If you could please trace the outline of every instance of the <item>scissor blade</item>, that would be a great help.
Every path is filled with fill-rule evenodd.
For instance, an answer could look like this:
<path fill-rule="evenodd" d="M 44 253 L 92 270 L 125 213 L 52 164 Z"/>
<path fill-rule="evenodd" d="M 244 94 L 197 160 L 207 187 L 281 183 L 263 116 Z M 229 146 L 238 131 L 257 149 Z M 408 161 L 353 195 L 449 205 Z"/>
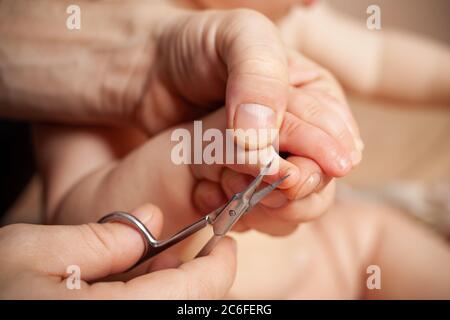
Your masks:
<path fill-rule="evenodd" d="M 202 257 L 208 255 L 214 248 L 217 244 L 223 237 L 224 236 L 221 236 L 213 235 L 211 238 L 198 253 L 195 257 L 196 258 Z"/>
<path fill-rule="evenodd" d="M 273 183 L 267 186 L 255 193 L 253 195 L 250 200 L 250 208 L 257 204 L 258 203 L 271 192 L 279 186 L 289 175 L 286 175 Z"/>
<path fill-rule="evenodd" d="M 215 223 L 214 222 L 215 220 L 218 216 L 224 209 L 227 206 L 228 202 L 227 203 L 216 209 L 208 214 L 206 215 L 207 219 L 206 219 L 209 224 Z"/>
<path fill-rule="evenodd" d="M 273 162 L 273 158 L 261 171 L 259 174 L 241 194 L 242 199 L 249 199 L 249 201 L 254 194 L 257 188 L 261 183 L 265 175 L 266 175 L 270 168 Z"/>

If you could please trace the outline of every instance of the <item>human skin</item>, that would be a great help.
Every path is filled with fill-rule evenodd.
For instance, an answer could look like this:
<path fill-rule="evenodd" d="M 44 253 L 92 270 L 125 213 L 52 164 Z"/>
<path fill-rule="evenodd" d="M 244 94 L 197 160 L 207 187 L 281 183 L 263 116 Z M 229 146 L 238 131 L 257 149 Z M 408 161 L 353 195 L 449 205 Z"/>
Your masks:
<path fill-rule="evenodd" d="M 153 261 L 148 270 L 128 281 L 118 281 L 108 282 L 100 280 L 110 275 L 125 271 L 138 261 L 144 250 L 144 244 L 139 232 L 120 223 L 93 224 L 72 226 L 50 226 L 23 224 L 14 224 L 0 229 L 0 299 L 214 299 L 221 298 L 226 294 L 234 279 L 236 263 L 236 250 L 234 242 L 230 237 L 221 242 L 209 255 L 184 264 L 167 257 L 161 257 Z M 159 235 L 162 225 L 162 215 L 158 208 L 152 205 L 145 205 L 133 211 L 134 215 L 140 219 L 155 236 Z M 81 282 L 79 290 L 67 288 L 68 267 L 74 265 L 79 266 Z M 205 271 L 215 270 L 222 276 L 218 278 L 215 273 Z M 164 266 L 165 270 L 159 270 Z"/>
<path fill-rule="evenodd" d="M 204 194 L 199 189 L 203 189 L 205 183 L 220 183 L 224 169 L 223 165 L 192 164 L 176 165 L 171 158 L 173 148 L 177 145 L 177 141 L 171 141 L 172 130 L 167 130 L 148 140 L 133 131 L 119 131 L 108 128 L 92 128 L 41 126 L 36 129 L 36 144 L 39 165 L 45 188 L 47 222 L 53 223 L 74 224 L 90 221 L 95 221 L 108 212 L 119 210 L 129 211 L 135 203 L 144 199 L 159 206 L 165 213 L 166 222 L 163 236 L 171 235 L 207 212 L 198 209 L 198 204 L 218 207 L 226 201 L 224 194 L 211 198 L 209 193 Z M 280 132 L 280 150 L 293 151 L 286 161 L 280 158 L 279 171 L 264 178 L 265 182 L 271 182 L 289 173 L 290 175 L 279 187 L 275 194 L 285 199 L 284 204 L 272 204 L 270 209 L 256 208 L 252 214 L 242 220 L 248 226 L 273 234 L 282 234 L 292 231 L 299 221 L 304 221 L 301 211 L 311 218 L 323 212 L 330 205 L 334 192 L 333 184 L 325 188 L 330 180 L 316 163 L 303 155 L 294 153 L 299 149 L 291 143 L 301 139 L 306 131 L 301 124 L 296 132 L 292 130 L 292 122 L 301 121 L 288 111 Z M 214 128 L 225 129 L 225 110 L 221 109 L 203 119 L 203 129 Z M 242 174 L 256 175 L 259 171 L 261 163 L 254 165 L 226 165 L 230 168 Z M 323 199 L 312 206 L 308 206 L 302 210 L 293 210 L 298 206 L 307 201 L 308 195 L 314 191 Z M 327 152 L 327 146 L 318 146 L 312 142 L 302 150 L 308 152 Z M 192 122 L 180 127 L 193 132 Z M 309 178 L 315 174 L 320 178 L 314 181 Z M 271 205 L 271 195 L 266 201 Z M 278 199 L 272 201 L 278 203 Z"/>
<path fill-rule="evenodd" d="M 203 10 L 212 8 L 229 10 L 237 8 L 248 8 L 260 12 L 274 21 L 276 21 L 284 17 L 289 11 L 293 5 L 301 3 L 304 4 L 308 4 L 308 1 L 290 0 L 275 1 L 259 0 L 185 0 L 173 0 L 171 2 L 181 6 L 185 6 Z"/>
<path fill-rule="evenodd" d="M 340 200 L 325 214 L 310 222 L 302 224 L 296 231 L 286 237 L 274 238 L 252 231 L 233 235 L 238 244 L 238 267 L 236 279 L 229 293 L 228 298 L 252 299 L 449 299 L 450 295 L 450 249 L 448 243 L 435 232 L 417 221 L 413 220 L 410 215 L 382 204 L 364 202 L 354 199 Z M 367 271 L 368 266 L 378 266 L 380 271 L 381 289 L 368 289 L 367 281 L 372 274 Z"/>
<path fill-rule="evenodd" d="M 18 47 L 23 49 L 11 59 L 12 64 L 5 63 L 5 86 L 2 91 L 5 101 L 0 111 L 4 115 L 36 120 L 98 123 L 137 126 L 151 135 L 173 124 L 211 111 L 210 106 L 225 101 L 228 127 L 258 128 L 262 124 L 252 121 L 260 118 L 264 129 L 278 127 L 288 100 L 287 66 L 294 69 L 299 60 L 285 49 L 273 24 L 260 14 L 248 10 L 191 12 L 174 9 L 165 5 L 154 4 L 150 7 L 143 6 L 144 2 L 131 2 L 129 11 L 139 16 L 122 16 L 116 2 L 81 4 L 87 16 L 84 20 L 85 30 L 66 39 L 68 31 L 57 28 L 46 34 L 61 18 L 60 14 L 66 3 L 60 2 L 43 22 L 39 13 L 50 4 L 42 1 L 40 7 L 33 7 L 18 1 L 13 4 L 4 4 L 5 12 L 15 13 L 2 20 L 4 51 L 11 57 Z M 361 160 L 362 145 L 357 127 L 343 97 L 329 97 L 325 92 L 320 100 L 304 91 L 304 96 L 296 99 L 306 102 L 303 108 L 305 120 L 326 133 L 314 141 L 319 145 L 329 145 L 329 151 L 310 155 L 329 176 L 341 176 Z M 26 36 L 18 26 L 21 18 L 32 24 L 31 32 L 36 32 L 36 40 L 52 53 L 52 60 L 61 61 L 61 65 L 41 64 L 40 58 L 32 60 L 36 68 L 22 68 L 24 63 L 29 66 L 30 53 L 37 43 L 22 40 Z M 273 109 L 275 117 L 238 116 L 235 112 L 243 102 L 262 105 Z M 54 41 L 44 42 L 38 40 L 47 37 L 67 41 L 87 55 L 82 64 L 73 63 L 80 52 L 73 49 L 67 53 L 60 47 L 56 50 Z M 103 49 L 97 52 L 97 38 L 91 39 L 92 35 L 106 39 Z M 113 23 L 123 34 L 112 26 L 108 34 L 119 37 L 106 37 L 102 30 Z M 314 83 L 321 84 L 324 71 L 312 76 L 317 78 L 310 87 L 314 90 Z M 142 24 L 140 13 L 152 11 Z M 97 30 L 91 19 L 94 13 L 100 25 Z M 109 16 L 99 19 L 111 9 L 114 19 Z M 122 84 L 120 88 L 109 88 L 110 84 Z M 107 52 L 109 57 L 102 57 L 101 52 Z M 128 94 L 133 97 L 130 108 Z M 307 65 L 305 71 L 315 71 Z M 73 78 L 80 84 L 73 86 Z M 78 107 L 72 104 L 80 99 Z M 110 83 L 103 82 L 110 79 L 116 79 Z M 148 89 L 136 94 L 141 88 Z M 45 83 L 45 89 L 38 86 Z M 143 33 L 133 34 L 137 30 Z M 68 79 L 66 73 L 72 74 Z"/>
<path fill-rule="evenodd" d="M 227 298 L 272 298 L 281 299 L 316 298 L 347 299 L 376 298 L 394 299 L 403 298 L 448 298 L 450 294 L 450 279 L 446 271 L 450 265 L 450 252 L 447 244 L 434 233 L 415 222 L 403 213 L 381 205 L 353 202 L 339 202 L 329 210 L 334 194 L 334 184 L 329 184 L 321 191 L 277 208 L 256 208 L 244 217 L 252 228 L 273 235 L 288 235 L 284 237 L 268 237 L 256 232 L 233 234 L 239 245 L 239 250 L 237 278 Z M 111 174 L 109 178 L 114 181 L 114 175 L 121 177 L 117 184 L 109 187 L 105 184 L 96 186 L 101 192 L 93 192 L 89 182 L 97 174 L 91 170 L 78 186 L 74 186 L 61 207 L 70 212 L 71 208 L 81 208 L 80 204 L 90 206 L 106 201 L 113 205 L 108 209 L 126 208 L 127 199 L 145 197 L 173 211 L 178 202 L 182 209 L 181 215 L 166 218 L 182 220 L 187 215 L 202 211 L 191 205 L 201 206 L 198 195 L 188 196 L 181 190 L 184 186 L 193 186 L 192 174 L 199 178 L 204 171 L 183 172 L 173 167 L 166 172 L 154 162 L 164 157 L 163 147 L 158 143 L 157 152 L 145 152 L 146 161 L 142 166 L 136 161 L 126 168 L 127 172 L 121 174 L 117 172 Z M 72 140 L 64 152 L 70 159 L 77 154 L 93 155 L 96 137 L 100 132 L 91 132 L 86 129 L 66 128 L 67 132 L 80 130 L 77 136 L 69 132 Z M 219 182 L 206 182 L 219 185 L 222 193 L 209 192 L 206 197 L 221 199 L 222 194 L 229 195 L 247 184 L 251 177 L 246 177 L 228 168 L 223 170 Z M 370 264 L 381 267 L 381 290 L 369 290 L 365 284 L 369 275 L 365 271 Z M 190 244 L 184 247 L 185 252 L 183 258 L 192 257 L 210 234 L 203 233 Z M 294 223 L 291 228 L 271 218 L 285 216 L 286 221 L 305 222 L 297 230 Z M 157 187 L 152 190 L 146 175 L 147 166 L 151 176 L 157 182 Z M 80 168 L 81 162 L 77 166 L 67 167 L 65 172 L 76 172 L 76 167 Z M 166 187 L 170 192 L 170 197 L 161 193 Z M 270 228 L 264 229 L 260 222 L 268 222 Z M 64 141 L 64 130 L 58 129 Z M 302 162 L 302 167 L 315 164 Z M 92 201 L 82 195 L 92 195 Z M 101 208 L 97 207 L 92 213 L 100 212 Z M 109 196 L 102 201 L 102 193 Z M 99 159 L 98 148 L 94 157 Z M 83 164 L 92 162 L 85 158 Z M 239 232 L 247 229 L 241 226 Z M 327 208 L 329 213 L 322 215 Z M 133 169 L 140 174 L 134 175 Z M 208 170 L 213 166 L 204 166 Z"/>
<path fill-rule="evenodd" d="M 13 2 L 2 2 L 0 33 L 2 38 L 3 59 L 0 115 L 30 120 L 39 120 L 75 123 L 89 123 L 138 126 L 151 135 L 167 127 L 209 112 L 211 107 L 226 106 L 229 127 L 277 128 L 280 124 L 287 102 L 288 80 L 287 55 L 276 28 L 267 18 L 256 12 L 247 10 L 195 12 L 175 8 L 162 1 L 97 2 L 81 1 L 83 27 L 79 31 L 71 32 L 65 28 L 66 8 L 71 2 L 42 1 L 32 4 L 21 0 Z M 259 124 L 251 119 L 243 106 L 248 104 L 261 105 L 262 110 Z"/>
<path fill-rule="evenodd" d="M 1 115 L 36 121 L 72 123 L 105 124 L 120 127 L 138 126 L 151 136 L 167 127 L 211 111 L 211 104 L 224 102 L 227 110 L 227 125 L 232 128 L 236 119 L 244 119 L 238 127 L 250 128 L 255 127 L 271 128 L 274 124 L 262 119 L 262 125 L 253 121 L 262 117 L 238 117 L 233 114 L 240 102 L 262 104 L 277 111 L 277 127 L 286 107 L 288 86 L 303 81 L 309 77 L 311 92 L 305 91 L 295 99 L 303 104 L 304 120 L 325 132 L 314 143 L 329 146 L 329 151 L 310 155 L 321 167 L 327 176 L 344 175 L 353 166 L 359 163 L 363 146 L 357 127 L 340 89 L 334 82 L 329 87 L 331 76 L 299 55 L 288 52 L 281 43 L 275 26 L 260 14 L 247 10 L 195 12 L 183 11 L 158 3 L 149 7 L 138 1 L 130 2 L 123 17 L 120 4 L 113 2 L 101 3 L 81 2 L 84 14 L 82 32 L 73 33 L 53 27 L 63 22 L 65 2 L 40 2 L 40 7 L 19 1 L 12 3 L 1 3 L 9 14 L 1 21 L 2 47 L 8 58 L 3 66 L 4 86 L 0 88 Z M 34 55 L 38 48 L 53 58 L 45 63 L 41 60 L 44 55 Z M 53 7 L 42 21 L 42 9 Z M 315 88 L 326 92 L 319 96 L 314 93 Z M 85 58 L 81 64 L 77 62 L 81 53 Z M 287 68 L 289 67 L 291 80 L 287 83 Z M 32 42 L 29 38 L 30 31 L 35 36 Z M 21 22 L 29 27 L 23 31 Z M 292 71 L 300 68 L 301 74 Z M 71 46 L 59 46 L 60 42 Z M 105 12 L 115 14 L 105 16 Z M 53 41 L 40 41 L 49 38 Z M 143 11 L 147 15 L 142 19 Z"/>
<path fill-rule="evenodd" d="M 19 0 L 1 3 L 0 35 L 4 60 L 1 65 L 2 83 L 0 88 L 1 116 L 14 118 L 84 124 L 106 124 L 120 126 L 138 126 L 151 135 L 175 124 L 192 119 L 211 111 L 211 107 L 225 106 L 227 110 L 227 127 L 232 128 L 279 128 L 286 108 L 289 84 L 288 73 L 288 53 L 282 42 L 277 29 L 270 20 L 255 11 L 247 10 L 215 11 L 192 11 L 176 8 L 165 1 L 131 1 L 125 2 L 103 1 L 99 2 L 81 1 L 83 27 L 77 31 L 70 31 L 65 28 L 66 9 L 70 2 L 43 1 L 31 3 Z M 251 117 L 245 105 L 260 105 L 259 117 Z M 355 139 L 359 138 L 356 132 L 352 132 Z"/>
<path fill-rule="evenodd" d="M 120 209 L 127 210 L 142 198 L 159 205 L 169 217 L 167 221 L 176 224 L 170 229 L 172 233 L 189 223 L 197 215 L 187 214 L 193 210 L 190 198 L 192 194 L 199 195 L 197 204 L 203 214 L 223 204 L 224 196 L 208 197 L 209 191 L 216 187 L 207 182 L 219 183 L 222 167 L 218 165 L 179 166 L 172 163 L 171 152 L 175 143 L 170 141 L 172 132 L 178 127 L 172 128 L 148 141 L 146 136 L 133 129 L 84 128 L 55 126 L 37 126 L 36 131 L 36 152 L 46 192 L 46 217 L 48 222 L 79 223 L 83 221 L 94 221 L 106 212 Z M 348 131 L 357 129 L 356 125 L 348 127 L 351 116 L 347 112 L 345 98 L 338 84 L 327 71 L 300 56 L 291 66 L 291 87 L 288 102 L 288 109 L 279 134 L 279 150 L 290 153 L 290 157 L 286 160 L 281 159 L 279 175 L 268 175 L 266 182 L 272 182 L 288 173 L 289 177 L 280 187 L 284 192 L 275 191 L 273 197 L 278 194 L 279 202 L 303 198 L 313 191 L 319 191 L 334 177 L 344 175 L 362 159 L 353 157 L 354 163 L 341 162 L 351 151 L 355 142 Z M 250 226 L 257 225 L 260 230 L 269 231 L 270 227 L 276 225 L 271 220 L 280 220 L 280 224 L 296 223 L 295 214 L 290 218 L 288 213 L 279 215 L 275 212 L 270 220 L 264 219 L 257 220 L 258 214 L 252 215 Z M 203 119 L 204 130 L 209 127 L 224 130 L 226 126 L 225 109 Z M 231 166 L 235 171 L 256 176 L 259 172 L 259 166 Z M 183 183 L 176 195 L 165 181 L 176 181 Z M 328 206 L 329 200 L 320 205 L 315 204 L 319 209 L 303 208 L 303 211 L 319 212 Z M 103 195 L 88 201 L 94 193 Z M 125 194 L 126 197 L 111 197 L 112 194 Z M 192 130 L 192 122 L 182 126 Z M 129 182 L 123 183 L 124 175 L 129 176 Z M 131 185 L 138 192 L 128 192 Z M 64 217 L 58 217 L 57 212 L 64 212 Z M 186 212 L 185 217 L 180 217 L 179 212 Z M 85 206 L 79 212 L 79 205 Z M 183 199 L 179 204 L 176 199 Z M 193 170 L 195 179 L 191 174 Z"/>
<path fill-rule="evenodd" d="M 450 50 L 448 45 L 406 31 L 384 28 L 373 31 L 367 29 L 365 21 L 359 22 L 335 10 L 324 1 L 283 0 L 277 1 L 264 0 L 260 1 L 249 0 L 235 1 L 211 0 L 177 1 L 177 4 L 201 9 L 224 8 L 230 9 L 241 7 L 249 8 L 261 12 L 277 23 L 284 42 L 331 71 L 347 89 L 359 94 L 411 102 L 426 102 L 447 106 L 450 101 L 450 63 Z"/>
<path fill-rule="evenodd" d="M 0 64 L 2 76 L 0 115 L 32 121 L 112 125 L 119 127 L 137 126 L 151 136 L 170 126 L 194 119 L 220 106 L 225 105 L 228 128 L 255 129 L 279 128 L 288 103 L 289 87 L 292 81 L 290 69 L 303 57 L 293 53 L 282 43 L 276 27 L 270 20 L 255 11 L 247 10 L 215 11 L 192 11 L 175 8 L 163 0 L 149 3 L 145 1 L 115 2 L 79 2 L 83 12 L 83 28 L 73 32 L 59 26 L 64 24 L 66 1 L 32 3 L 20 1 L 2 3 L 2 12 L 9 13 L 1 17 L 0 32 L 4 62 Z M 341 131 L 329 133 L 344 140 L 352 137 L 353 145 L 345 157 L 355 163 L 360 159 L 363 144 L 353 117 L 346 103 L 341 100 L 334 110 L 346 125 Z M 308 101 L 310 113 L 320 121 L 317 110 L 322 101 Z M 261 138 L 258 146 L 246 146 L 252 148 L 265 146 L 271 142 Z M 329 166 L 338 164 L 343 159 L 336 159 Z M 236 137 L 237 143 L 243 143 L 239 133 Z"/>
<path fill-rule="evenodd" d="M 450 102 L 450 93 L 448 89 L 450 85 L 450 50 L 449 45 L 405 31 L 386 28 L 383 26 L 382 30 L 371 31 L 367 29 L 365 23 L 359 23 L 329 7 L 324 0 L 310 7 L 306 8 L 298 6 L 294 9 L 279 23 L 280 31 L 285 42 L 330 70 L 347 89 L 359 94 L 410 102 L 427 102 L 436 104 L 440 106 L 448 106 Z"/>

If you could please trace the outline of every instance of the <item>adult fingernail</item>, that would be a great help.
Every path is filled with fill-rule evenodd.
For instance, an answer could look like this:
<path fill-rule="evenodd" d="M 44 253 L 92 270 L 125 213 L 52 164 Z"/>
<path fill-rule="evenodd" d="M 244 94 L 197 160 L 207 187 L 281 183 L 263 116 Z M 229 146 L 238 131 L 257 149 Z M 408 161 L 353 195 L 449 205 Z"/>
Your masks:
<path fill-rule="evenodd" d="M 240 137 L 239 132 L 236 138 L 246 145 L 261 147 L 265 146 L 271 143 L 271 139 L 273 139 L 271 129 L 275 129 L 277 126 L 277 120 L 275 112 L 270 108 L 266 106 L 258 104 L 243 104 L 238 107 L 235 117 L 234 128 L 245 130 L 251 129 L 258 130 L 256 136 L 259 141 L 244 141 L 249 139 L 248 135 L 245 137 Z M 267 134 L 258 131 L 262 129 L 267 130 Z"/>
<path fill-rule="evenodd" d="M 319 185 L 322 179 L 320 174 L 318 173 L 312 173 L 308 178 L 301 187 L 296 196 L 296 200 L 304 197 L 308 195 L 314 191 Z"/>
<path fill-rule="evenodd" d="M 248 129 L 252 128 L 257 129 L 262 128 L 260 129 L 272 128 L 276 127 L 276 115 L 274 111 L 270 108 L 266 106 L 258 104 L 243 104 L 238 107 L 237 112 L 235 118 L 235 128 Z"/>

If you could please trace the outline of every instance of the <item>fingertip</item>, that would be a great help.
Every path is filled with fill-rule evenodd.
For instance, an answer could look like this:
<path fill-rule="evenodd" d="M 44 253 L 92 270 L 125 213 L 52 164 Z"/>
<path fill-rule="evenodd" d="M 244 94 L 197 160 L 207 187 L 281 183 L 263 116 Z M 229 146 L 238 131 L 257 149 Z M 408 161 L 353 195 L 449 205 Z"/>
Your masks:
<path fill-rule="evenodd" d="M 297 184 L 301 176 L 300 169 L 296 166 L 290 162 L 283 159 L 282 160 L 282 165 L 280 166 L 280 170 L 279 170 L 277 179 L 281 179 L 285 177 L 288 177 L 277 187 L 280 189 L 288 189 L 292 187 Z"/>
<path fill-rule="evenodd" d="M 351 170 L 353 166 L 351 158 L 351 156 L 348 156 L 340 155 L 333 164 L 334 170 L 334 174 L 330 174 L 333 176 L 338 177 L 342 177 L 349 173 Z"/>
<path fill-rule="evenodd" d="M 360 137 L 356 137 L 358 138 L 355 138 L 355 144 L 357 149 L 361 152 L 364 150 L 365 146 L 364 142 L 363 141 Z M 358 133 L 359 135 L 359 132 Z"/>
<path fill-rule="evenodd" d="M 312 193 L 317 191 L 328 179 L 318 164 L 314 161 L 305 157 L 291 156 L 286 160 L 288 161 L 298 168 L 301 168 L 299 180 L 298 178 L 297 183 L 290 188 L 283 191 L 287 197 L 291 200 L 297 200 L 303 198 Z"/>
<path fill-rule="evenodd" d="M 230 277 L 234 277 L 236 270 L 237 249 L 237 245 L 236 240 L 228 236 L 221 239 L 214 249 L 211 252 L 209 256 L 211 256 L 219 260 L 221 264 L 225 264 L 229 266 Z"/>
<path fill-rule="evenodd" d="M 359 150 L 355 150 L 351 152 L 351 157 L 352 167 L 357 167 L 355 166 L 359 165 L 362 160 L 362 154 Z"/>
<path fill-rule="evenodd" d="M 180 266 L 186 273 L 188 273 L 192 283 L 196 283 L 196 288 L 190 293 L 196 296 L 200 295 L 203 298 L 212 298 L 216 299 L 224 296 L 234 282 L 237 266 L 237 246 L 235 240 L 226 236 L 220 240 L 208 255 L 197 258 Z"/>
<path fill-rule="evenodd" d="M 351 153 L 345 150 L 336 143 L 329 143 L 319 148 L 317 159 L 314 159 L 319 165 L 324 174 L 331 177 L 342 177 L 349 173 L 352 170 L 353 166 Z"/>

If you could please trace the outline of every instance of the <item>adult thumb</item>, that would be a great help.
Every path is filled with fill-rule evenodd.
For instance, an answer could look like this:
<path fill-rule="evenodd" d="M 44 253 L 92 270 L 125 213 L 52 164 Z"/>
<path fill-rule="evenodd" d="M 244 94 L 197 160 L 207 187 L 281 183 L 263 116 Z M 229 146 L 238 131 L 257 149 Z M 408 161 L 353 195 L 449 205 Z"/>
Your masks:
<path fill-rule="evenodd" d="M 139 232 L 133 228 L 122 223 L 93 223 L 76 226 L 58 226 L 61 230 L 58 235 L 58 247 L 53 250 L 59 249 L 58 256 L 59 260 L 64 262 L 65 266 L 59 271 L 62 273 L 66 272 L 66 268 L 71 265 L 75 265 L 79 267 L 82 279 L 88 281 L 102 278 L 107 276 L 125 271 L 134 265 L 142 256 L 145 248 L 143 239 Z M 163 216 L 159 209 L 153 205 L 144 205 L 131 213 L 140 220 L 155 237 L 158 237 L 161 231 L 163 222 Z"/>
<path fill-rule="evenodd" d="M 260 134 L 264 132 L 270 133 L 270 129 L 278 129 L 281 124 L 287 104 L 289 86 L 288 75 L 287 59 L 285 50 L 275 25 L 263 15 L 251 10 L 240 9 L 232 11 L 226 17 L 218 30 L 219 44 L 219 52 L 227 67 L 228 75 L 226 94 L 227 119 L 229 128 L 246 130 L 251 129 L 264 129 L 268 131 L 258 131 L 258 136 L 257 144 L 243 140 L 241 134 L 237 132 L 237 141 L 251 148 L 260 148 L 269 144 L 274 137 L 269 134 Z"/>

